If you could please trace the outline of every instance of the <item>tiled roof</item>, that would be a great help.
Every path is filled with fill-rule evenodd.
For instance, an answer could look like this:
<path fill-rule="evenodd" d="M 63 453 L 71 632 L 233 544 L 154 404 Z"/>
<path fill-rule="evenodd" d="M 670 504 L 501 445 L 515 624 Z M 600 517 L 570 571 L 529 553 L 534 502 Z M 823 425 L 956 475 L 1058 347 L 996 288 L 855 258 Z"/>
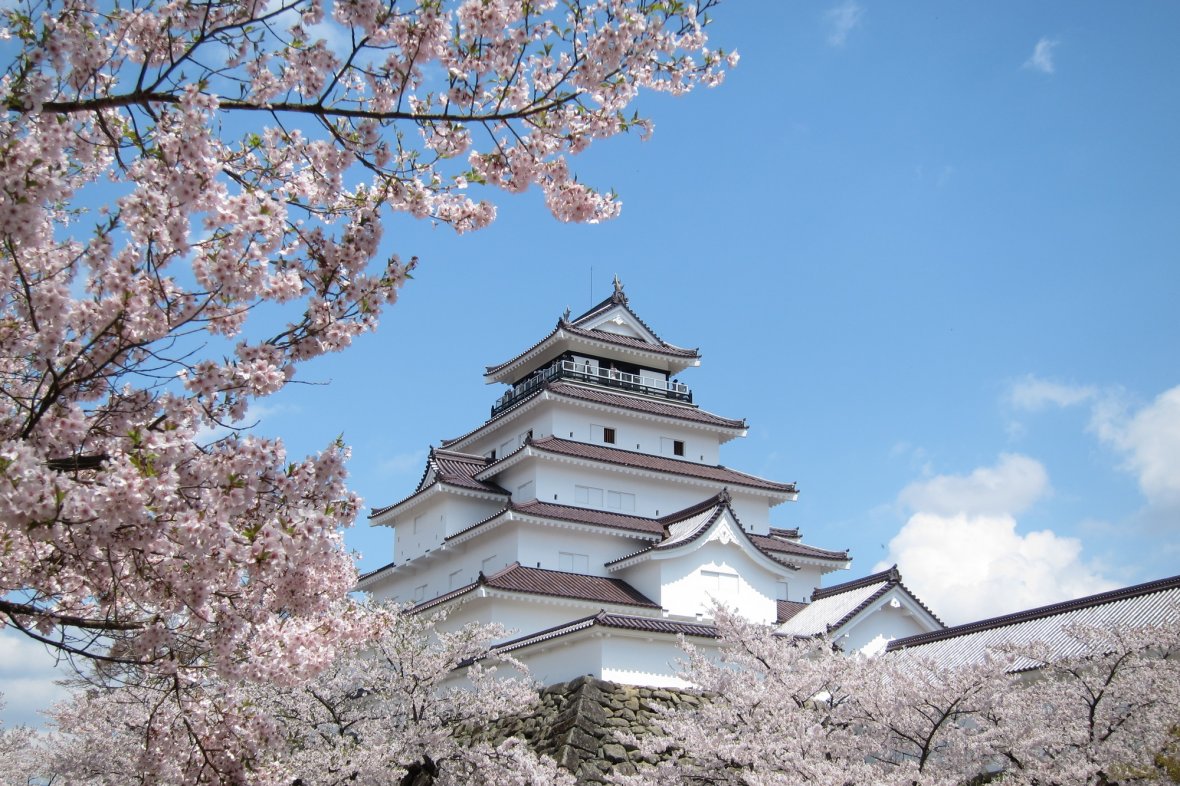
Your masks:
<path fill-rule="evenodd" d="M 546 386 L 551 393 L 581 400 L 629 409 L 643 413 L 690 421 L 718 427 L 745 431 L 747 425 L 744 419 L 734 419 L 718 416 L 690 405 L 659 399 L 615 393 L 598 388 L 559 381 L 555 381 Z"/>
<path fill-rule="evenodd" d="M 595 317 L 608 311 L 615 306 L 620 306 L 649 333 L 658 340 L 662 342 L 659 336 L 629 306 L 629 299 L 623 290 L 623 286 L 616 276 L 613 290 L 611 295 L 585 312 L 577 318 L 570 320 L 571 324 L 578 325 L 590 321 Z"/>
<path fill-rule="evenodd" d="M 693 462 L 615 448 L 572 441 L 553 436 L 546 436 L 528 443 L 535 450 L 560 455 L 597 461 L 621 466 L 692 477 L 728 485 L 733 485 L 793 495 L 797 490 L 794 483 L 779 483 L 743 473 L 721 466 L 698 464 Z M 496 466 L 494 462 L 489 468 Z"/>
<path fill-rule="evenodd" d="M 503 570 L 486 578 L 485 585 L 494 588 L 536 594 L 580 599 L 600 603 L 641 606 L 660 608 L 659 606 L 623 580 L 535 568 L 524 567 L 515 562 Z"/>
<path fill-rule="evenodd" d="M 581 401 L 615 407 L 655 416 L 687 421 L 723 429 L 744 430 L 748 427 L 744 419 L 725 418 L 690 405 L 647 397 L 617 393 L 589 386 L 573 384 L 557 380 L 548 382 L 529 395 L 521 399 L 470 431 L 457 437 L 443 440 L 442 447 L 447 448 L 463 441 L 526 404 L 535 400 L 546 391 L 553 395 Z"/>
<path fill-rule="evenodd" d="M 371 519 L 413 498 L 438 483 L 493 494 L 506 496 L 510 493 L 493 483 L 476 480 L 474 476 L 489 465 L 489 460 L 484 457 L 436 448 L 432 448 L 428 457 L 424 471 L 415 492 L 396 502 L 379 508 L 373 508 L 370 514 Z"/>
<path fill-rule="evenodd" d="M 802 537 L 799 528 L 785 529 L 771 527 L 769 530 L 770 537 L 785 538 L 793 540 L 797 540 Z"/>
<path fill-rule="evenodd" d="M 788 621 L 802 610 L 806 608 L 808 604 L 800 602 L 785 600 L 777 600 L 777 614 L 776 621 L 780 623 Z"/>
<path fill-rule="evenodd" d="M 787 541 L 771 536 L 751 534 L 750 538 L 761 550 L 814 559 L 847 562 L 850 558 L 847 551 L 834 551 L 811 546 L 802 543 Z"/>
<path fill-rule="evenodd" d="M 506 652 L 566 635 L 595 626 L 599 626 L 623 630 L 633 630 L 659 634 L 680 635 L 708 638 L 718 638 L 718 633 L 714 626 L 705 624 L 681 622 L 658 618 L 613 614 L 603 611 L 596 614 L 560 625 L 506 642 L 494 648 L 499 652 Z"/>
<path fill-rule="evenodd" d="M 483 587 L 513 592 L 581 600 L 596 604 L 625 605 L 659 609 L 659 606 L 623 580 L 521 566 L 517 561 L 490 576 L 480 575 L 476 581 L 435 598 L 412 606 L 407 613 L 419 613 Z"/>
<path fill-rule="evenodd" d="M 727 512 L 736 527 L 739 538 L 745 538 L 751 549 L 776 562 L 789 568 L 797 570 L 797 566 L 774 554 L 765 552 L 745 530 L 730 505 L 730 497 L 727 489 L 723 489 L 720 493 L 700 503 L 659 519 L 666 529 L 666 536 L 663 540 L 606 563 L 608 567 L 622 564 L 637 557 L 654 552 L 678 548 L 695 541 L 709 531 L 723 512 Z"/>
<path fill-rule="evenodd" d="M 1061 657 L 1082 653 L 1081 644 L 1067 633 L 1070 625 L 1180 625 L 1180 575 L 1125 588 L 1000 616 L 893 641 L 886 647 L 889 652 L 901 651 L 935 660 L 947 667 L 980 661 L 989 649 L 1003 644 L 1046 643 Z M 1018 661 L 1014 669 L 1033 668 L 1039 664 Z"/>
<path fill-rule="evenodd" d="M 673 357 L 691 359 L 699 359 L 699 353 L 697 349 L 678 347 L 662 341 L 658 344 L 652 344 L 642 339 L 603 331 L 578 327 L 562 319 L 549 334 L 513 358 L 498 364 L 486 367 L 485 375 L 493 375 L 517 362 L 548 342 L 560 332 L 564 330 L 567 334 L 622 347 Z"/>
<path fill-rule="evenodd" d="M 620 529 L 634 530 L 647 533 L 662 535 L 664 530 L 659 520 L 601 510 L 583 508 L 533 500 L 519 505 L 511 504 L 510 508 L 524 514 L 544 518 L 548 518 Z"/>
<path fill-rule="evenodd" d="M 814 636 L 836 630 L 845 625 L 891 590 L 897 588 L 927 612 L 934 621 L 941 625 L 936 615 L 904 586 L 898 569 L 894 566 L 888 570 L 830 587 L 814 590 L 811 597 L 812 602 L 796 612 L 780 627 L 778 632 L 785 635 L 802 636 Z"/>

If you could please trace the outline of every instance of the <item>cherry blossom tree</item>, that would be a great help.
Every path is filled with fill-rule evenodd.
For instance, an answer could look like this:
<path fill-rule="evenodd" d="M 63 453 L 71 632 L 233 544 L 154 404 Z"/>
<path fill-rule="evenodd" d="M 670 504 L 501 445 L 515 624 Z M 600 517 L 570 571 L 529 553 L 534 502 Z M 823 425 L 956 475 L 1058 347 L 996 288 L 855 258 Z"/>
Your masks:
<path fill-rule="evenodd" d="M 39 774 L 41 745 L 34 732 L 26 726 L 4 728 L 0 724 L 0 761 L 3 765 L 0 769 L 0 786 L 29 786 Z M 0 693 L 0 710 L 4 705 L 4 697 Z"/>
<path fill-rule="evenodd" d="M 1113 624 L 1100 626 L 1076 625 L 1065 628 L 1061 637 L 1075 653 L 1065 659 L 1054 655 L 1057 649 L 1043 642 L 1003 648 L 1026 670 L 1018 688 L 1000 695 L 996 710 L 1000 738 L 996 744 L 1004 759 L 1006 782 L 1034 785 L 1170 783 L 1166 760 L 1156 755 L 1166 750 L 1180 713 L 1180 631 L 1174 626 Z"/>
<path fill-rule="evenodd" d="M 825 639 L 790 640 L 769 635 L 769 630 L 721 609 L 715 618 L 721 638 L 721 648 L 698 647 L 685 642 L 684 678 L 705 692 L 709 699 L 692 711 L 667 711 L 658 723 L 663 733 L 633 740 L 645 754 L 661 759 L 658 765 L 615 780 L 631 785 L 693 783 L 766 785 L 810 783 L 823 784 L 870 783 L 876 772 L 858 752 L 849 712 L 857 677 L 857 663 L 834 650 Z"/>
<path fill-rule="evenodd" d="M 0 50 L 10 59 L 0 81 L 5 118 L 0 139 L 0 621 L 70 657 L 99 662 L 90 677 L 108 684 L 143 683 L 155 695 L 167 685 L 178 723 L 245 738 L 259 729 L 208 687 L 238 680 L 294 685 L 325 667 L 347 623 L 331 610 L 356 579 L 338 534 L 355 516 L 359 500 L 345 488 L 343 444 L 302 459 L 288 457 L 281 441 L 243 432 L 252 403 L 289 385 L 301 364 L 372 330 L 417 261 L 383 256 L 382 222 L 398 212 L 469 231 L 493 221 L 492 186 L 514 193 L 536 184 L 559 220 L 597 221 L 617 214 L 618 201 L 579 182 L 567 161 L 596 139 L 652 126 L 630 108 L 641 89 L 681 93 L 719 80 L 734 58 L 709 48 L 704 29 L 713 0 L 461 0 L 15 0 L 0 10 Z"/>
<path fill-rule="evenodd" d="M 1143 784 L 1171 782 L 1166 751 L 1180 711 L 1180 632 L 1172 625 L 1069 627 L 1052 644 L 1036 642 L 999 648 L 970 663 L 950 665 L 927 661 L 907 650 L 871 657 L 839 655 L 823 637 L 801 641 L 775 635 L 772 629 L 746 623 L 721 610 L 717 617 L 721 643 L 717 649 L 688 646 L 683 677 L 707 692 L 708 701 L 666 712 L 659 721 L 660 733 L 635 741 L 645 753 L 665 757 L 659 764 L 614 780 L 623 784 L 877 784 L 881 786 L 958 786 L 990 780 L 1020 786 Z"/>
<path fill-rule="evenodd" d="M 291 686 L 224 681 L 207 683 L 181 694 L 208 707 L 204 712 L 183 712 L 172 702 L 155 698 L 168 693 L 144 682 L 114 690 L 82 690 L 53 711 L 55 736 L 39 773 L 83 784 L 252 782 L 258 784 L 317 786 L 387 784 L 420 773 L 430 774 L 433 784 L 571 784 L 572 777 L 530 750 L 522 740 L 511 739 L 495 744 L 481 739 L 480 730 L 505 715 L 525 713 L 538 699 L 537 688 L 518 664 L 493 657 L 488 646 L 505 632 L 494 626 L 468 625 L 449 632 L 437 629 L 438 617 L 403 616 L 398 609 L 384 606 L 342 607 L 341 614 L 354 617 L 350 640 L 327 669 L 310 680 Z M 194 716 L 210 721 L 210 728 L 191 728 Z"/>

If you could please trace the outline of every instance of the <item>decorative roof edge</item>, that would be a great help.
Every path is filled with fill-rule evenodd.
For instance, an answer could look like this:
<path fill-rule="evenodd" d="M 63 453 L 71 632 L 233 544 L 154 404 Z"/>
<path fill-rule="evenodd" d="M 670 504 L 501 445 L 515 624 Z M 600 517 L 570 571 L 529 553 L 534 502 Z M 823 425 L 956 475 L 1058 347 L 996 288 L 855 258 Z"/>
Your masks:
<path fill-rule="evenodd" d="M 984 631 L 996 629 L 1125 600 L 1173 589 L 1180 588 L 1180 575 L 1178 575 L 1079 598 L 1055 603 L 967 623 L 937 631 L 894 640 L 887 645 L 886 651 L 893 651 Z"/>

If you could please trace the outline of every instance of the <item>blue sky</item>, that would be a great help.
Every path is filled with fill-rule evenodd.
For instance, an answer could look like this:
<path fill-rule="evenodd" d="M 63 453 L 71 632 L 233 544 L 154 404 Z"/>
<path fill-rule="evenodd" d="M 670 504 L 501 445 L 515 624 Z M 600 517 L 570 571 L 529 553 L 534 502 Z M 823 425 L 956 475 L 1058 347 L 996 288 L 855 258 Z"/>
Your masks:
<path fill-rule="evenodd" d="M 353 449 L 351 480 L 368 505 L 388 504 L 412 491 L 429 446 L 481 423 L 501 389 L 483 385 L 482 367 L 509 358 L 549 331 L 567 305 L 577 311 L 606 296 L 613 275 L 621 277 L 636 311 L 667 341 L 702 349 L 702 367 L 681 375 L 703 408 L 750 422 L 750 435 L 723 448 L 725 465 L 800 485 L 800 501 L 774 509 L 775 525 L 802 528 L 808 543 L 853 551 L 852 579 L 897 561 L 908 584 L 947 622 L 957 622 L 1180 573 L 1180 96 L 1175 77 L 1180 71 L 1180 5 L 1165 2 L 827 3 L 731 2 L 716 10 L 713 42 L 742 56 L 722 87 L 681 98 L 646 97 L 640 108 L 656 121 L 653 139 L 609 139 L 574 160 L 582 180 L 621 193 L 623 216 L 600 226 L 561 225 L 548 216 L 540 194 L 495 195 L 500 217 L 490 229 L 464 236 L 401 217 L 388 223 L 389 249 L 423 263 L 377 333 L 307 367 L 303 380 L 328 384 L 295 386 L 258 409 L 261 433 L 283 435 L 293 456 L 315 451 L 341 434 Z M 29 720 L 39 672 L 18 670 L 27 645 L 0 637 L 8 720 Z M 346 536 L 365 571 L 390 560 L 392 535 L 361 520 Z"/>

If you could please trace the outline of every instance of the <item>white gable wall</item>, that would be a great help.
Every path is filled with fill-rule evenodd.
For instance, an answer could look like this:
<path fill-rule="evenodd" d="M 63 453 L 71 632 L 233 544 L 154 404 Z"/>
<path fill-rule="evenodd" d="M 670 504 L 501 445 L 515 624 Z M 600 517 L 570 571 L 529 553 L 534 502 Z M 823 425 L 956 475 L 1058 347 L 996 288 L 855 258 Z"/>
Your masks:
<path fill-rule="evenodd" d="M 935 629 L 921 621 L 907 608 L 908 604 L 896 601 L 898 605 L 893 605 L 894 599 L 891 592 L 860 615 L 849 625 L 836 632 L 835 642 L 847 653 L 860 652 L 871 655 L 884 651 L 885 646 L 892 640 L 931 631 Z"/>
<path fill-rule="evenodd" d="M 716 603 L 724 604 L 750 619 L 762 623 L 773 623 L 776 619 L 780 577 L 756 562 L 736 543 L 723 544 L 719 541 L 711 541 L 688 553 L 666 559 L 649 559 L 615 573 L 665 608 L 670 615 L 691 619 L 701 615 L 709 616 L 710 609 Z"/>

